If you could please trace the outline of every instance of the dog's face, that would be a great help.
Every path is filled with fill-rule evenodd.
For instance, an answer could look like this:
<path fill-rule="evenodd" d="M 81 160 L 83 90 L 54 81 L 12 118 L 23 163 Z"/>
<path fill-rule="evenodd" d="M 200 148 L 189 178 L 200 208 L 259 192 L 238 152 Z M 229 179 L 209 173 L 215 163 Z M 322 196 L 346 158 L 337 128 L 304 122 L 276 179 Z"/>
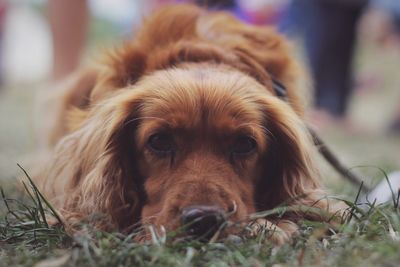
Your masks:
<path fill-rule="evenodd" d="M 122 108 L 125 112 L 113 112 L 120 115 L 119 132 L 126 132 L 120 137 L 111 136 L 115 146 L 126 146 L 126 139 L 130 139 L 128 153 L 122 153 L 132 160 L 122 160 L 123 155 L 113 155 L 118 158 L 117 162 L 128 162 L 119 167 L 130 166 L 135 172 L 124 171 L 124 190 L 129 192 L 130 180 L 135 180 L 135 188 L 142 189 L 141 218 L 143 224 L 153 224 L 171 230 L 179 228 L 183 225 L 206 218 L 189 230 L 198 235 L 227 219 L 234 221 L 244 220 L 250 214 L 276 205 L 283 201 L 290 190 L 297 190 L 295 185 L 301 177 L 290 176 L 292 171 L 298 176 L 308 171 L 306 149 L 300 148 L 307 139 L 298 130 L 300 122 L 288 104 L 274 96 L 253 78 L 225 66 L 216 67 L 209 64 L 206 69 L 201 66 L 190 65 L 183 68 L 162 70 L 145 77 L 134 86 L 117 96 L 122 102 L 113 99 L 109 100 L 109 106 L 115 105 L 117 109 Z M 281 143 L 279 151 L 275 148 Z"/>
<path fill-rule="evenodd" d="M 231 219 L 238 220 L 256 211 L 254 204 L 254 185 L 262 170 L 261 161 L 267 147 L 267 133 L 264 127 L 265 115 L 257 97 L 262 92 L 266 94 L 265 90 L 253 79 L 234 71 L 223 71 L 213 67 L 204 71 L 200 68 L 182 69 L 161 71 L 143 80 L 140 86 L 150 88 L 148 97 L 142 100 L 137 126 L 135 131 L 136 155 L 139 172 L 144 178 L 144 187 L 147 199 L 142 212 L 142 220 L 171 229 L 178 228 L 185 219 L 185 213 L 206 212 L 215 212 L 223 214 L 232 214 Z"/>

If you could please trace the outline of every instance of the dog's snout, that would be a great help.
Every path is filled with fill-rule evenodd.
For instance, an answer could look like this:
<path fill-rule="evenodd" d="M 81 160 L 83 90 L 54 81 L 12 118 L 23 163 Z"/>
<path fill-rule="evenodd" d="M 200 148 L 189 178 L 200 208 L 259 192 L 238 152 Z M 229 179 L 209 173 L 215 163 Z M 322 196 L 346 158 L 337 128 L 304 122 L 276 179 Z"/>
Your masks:
<path fill-rule="evenodd" d="M 220 208 L 215 206 L 191 206 L 184 209 L 181 215 L 181 221 L 185 228 L 188 234 L 195 237 L 204 238 L 208 239 L 212 237 L 220 227 L 225 220 L 225 215 L 224 211 Z"/>

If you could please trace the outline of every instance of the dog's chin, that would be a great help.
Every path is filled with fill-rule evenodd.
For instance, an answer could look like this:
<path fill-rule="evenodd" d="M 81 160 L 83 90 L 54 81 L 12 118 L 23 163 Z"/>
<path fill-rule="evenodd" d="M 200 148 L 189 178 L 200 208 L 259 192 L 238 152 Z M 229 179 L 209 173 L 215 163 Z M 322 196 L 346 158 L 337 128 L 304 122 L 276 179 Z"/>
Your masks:
<path fill-rule="evenodd" d="M 171 219 L 171 221 L 165 224 L 153 223 L 155 224 L 149 223 L 143 224 L 139 231 L 135 237 L 135 241 L 142 243 L 148 243 L 158 242 L 161 240 L 168 240 L 176 242 L 196 241 L 206 242 L 219 240 L 222 241 L 232 236 L 236 236 L 241 237 L 250 236 L 249 228 L 247 227 L 252 223 L 248 220 L 232 221 L 228 219 L 222 224 L 207 228 L 208 229 L 200 234 L 190 230 L 191 225 L 185 225 L 181 224 L 180 220 L 175 219 Z"/>

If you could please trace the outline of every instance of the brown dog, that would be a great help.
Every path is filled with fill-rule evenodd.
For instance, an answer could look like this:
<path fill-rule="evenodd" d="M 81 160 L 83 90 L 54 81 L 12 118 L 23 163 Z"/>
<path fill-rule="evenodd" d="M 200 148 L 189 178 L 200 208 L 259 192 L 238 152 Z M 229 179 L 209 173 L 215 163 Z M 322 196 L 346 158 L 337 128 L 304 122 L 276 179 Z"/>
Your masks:
<path fill-rule="evenodd" d="M 320 188 L 315 164 L 312 159 L 313 147 L 302 119 L 302 106 L 296 92 L 297 74 L 296 65 L 289 54 L 285 41 L 270 28 L 245 25 L 225 12 L 208 12 L 191 5 L 165 7 L 148 19 L 132 41 L 107 56 L 103 65 L 93 70 L 81 72 L 75 83 L 68 88 L 59 99 L 58 123 L 49 136 L 53 161 L 47 162 L 47 170 L 41 181 L 43 190 L 60 211 L 70 228 L 85 220 L 97 228 L 108 231 L 129 231 L 136 224 L 163 226 L 168 232 L 188 223 L 188 234 L 209 236 L 227 219 L 234 222 L 244 221 L 254 212 L 272 209 L 285 202 L 288 206 L 303 205 L 326 209 L 327 201 L 320 201 L 324 193 Z M 281 237 L 272 238 L 278 242 L 286 240 L 296 229 L 296 223 L 301 219 L 324 220 L 323 216 L 314 213 L 297 211 L 288 213 L 279 218 L 273 217 L 262 222 L 268 226 L 273 222 Z M 92 214 L 102 214 L 94 218 Z"/>

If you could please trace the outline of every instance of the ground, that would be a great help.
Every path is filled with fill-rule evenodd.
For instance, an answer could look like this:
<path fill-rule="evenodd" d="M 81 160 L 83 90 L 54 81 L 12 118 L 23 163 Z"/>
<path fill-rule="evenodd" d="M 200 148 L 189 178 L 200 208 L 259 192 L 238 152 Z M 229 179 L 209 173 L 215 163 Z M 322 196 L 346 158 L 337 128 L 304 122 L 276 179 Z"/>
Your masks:
<path fill-rule="evenodd" d="M 342 225 L 335 227 L 304 222 L 298 237 L 281 247 L 274 247 L 261 235 L 255 239 L 242 239 L 235 237 L 222 241 L 206 244 L 195 242 L 174 243 L 169 240 L 155 238 L 153 245 L 140 245 L 132 241 L 132 237 L 115 234 L 96 233 L 96 238 L 86 235 L 71 237 L 67 236 L 61 227 L 50 227 L 46 225 L 41 212 L 51 213 L 39 195 L 33 194 L 31 199 L 25 192 L 15 190 L 16 177 L 24 177 L 23 172 L 16 164 L 26 165 L 34 150 L 34 94 L 40 87 L 47 86 L 43 81 L 32 84 L 20 84 L 3 86 L 0 90 L 0 181 L 6 199 L 19 199 L 23 204 L 19 204 L 12 200 L 0 200 L 0 266 L 23 265 L 52 266 L 111 266 L 122 265 L 149 266 L 277 266 L 397 266 L 400 262 L 400 219 L 397 195 L 395 191 L 394 201 L 378 207 L 369 206 L 364 210 L 359 210 L 353 207 L 353 217 Z M 357 48 L 356 75 L 357 89 L 353 95 L 349 116 L 356 126 L 351 129 L 342 128 L 337 125 L 326 125 L 318 131 L 327 144 L 346 165 L 361 174 L 367 184 L 373 186 L 384 177 L 380 169 L 388 173 L 400 169 L 400 134 L 388 133 L 387 128 L 400 101 L 400 49 L 391 47 L 383 48 L 365 38 Z M 325 185 L 332 194 L 354 203 L 357 195 L 358 188 L 351 185 L 321 159 L 322 173 Z M 10 204 L 8 212 L 5 203 Z M 25 177 L 24 181 L 29 185 L 29 181 Z"/>

